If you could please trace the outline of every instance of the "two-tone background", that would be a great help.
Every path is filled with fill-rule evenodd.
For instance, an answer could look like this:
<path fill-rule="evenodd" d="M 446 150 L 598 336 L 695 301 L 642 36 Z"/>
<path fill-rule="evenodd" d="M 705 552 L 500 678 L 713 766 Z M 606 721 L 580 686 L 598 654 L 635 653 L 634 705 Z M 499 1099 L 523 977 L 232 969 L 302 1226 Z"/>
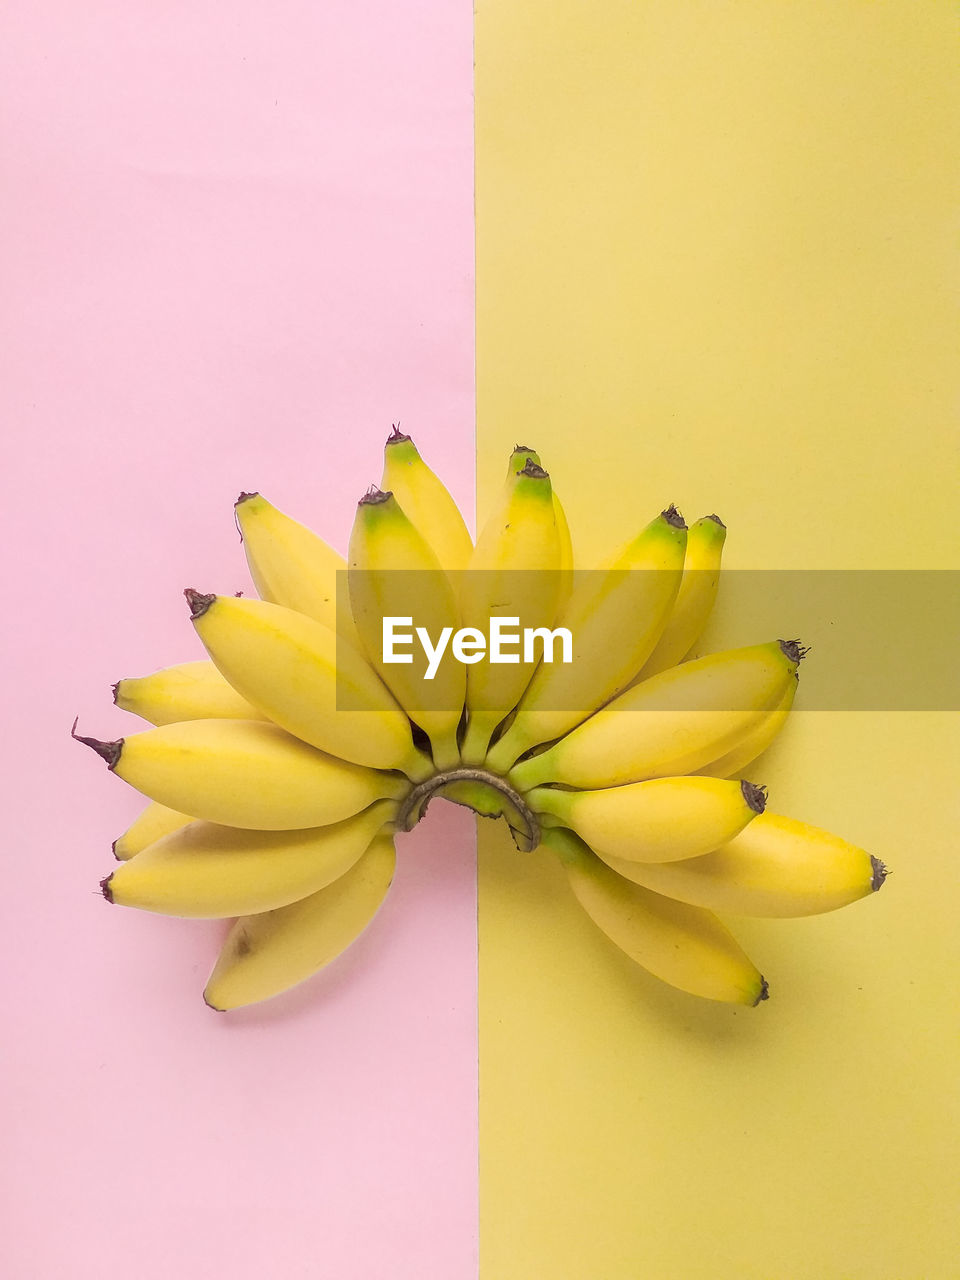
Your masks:
<path fill-rule="evenodd" d="M 843 833 L 893 866 L 882 896 L 826 918 L 738 924 L 775 993 L 758 1011 L 712 1006 L 658 985 L 613 950 L 568 897 L 559 869 L 540 855 L 520 857 L 495 826 L 442 805 L 400 847 L 399 875 L 381 916 L 335 968 L 274 1004 L 223 1018 L 199 999 L 223 927 L 107 908 L 96 887 L 139 800 L 68 738 L 74 714 L 87 733 L 115 737 L 132 723 L 109 704 L 111 681 L 199 655 L 180 590 L 250 590 L 231 510 L 240 489 L 256 489 L 344 549 L 357 497 L 379 476 L 381 442 L 398 418 L 464 506 L 484 516 L 516 440 L 538 447 L 564 501 L 584 565 L 674 500 L 690 519 L 716 509 L 728 523 L 727 564 L 760 569 L 956 569 L 956 148 L 959 126 L 955 7 L 943 1 L 510 0 L 241 4 L 45 1 L 4 5 L 0 46 L 4 188 L 2 342 L 6 825 L 2 905 L 4 1274 L 15 1280 L 262 1276 L 382 1280 L 543 1280 L 949 1280 L 957 1270 L 957 715 L 800 710 L 761 770 L 781 809 Z M 749 642 L 726 612 L 713 630 L 717 643 Z"/>

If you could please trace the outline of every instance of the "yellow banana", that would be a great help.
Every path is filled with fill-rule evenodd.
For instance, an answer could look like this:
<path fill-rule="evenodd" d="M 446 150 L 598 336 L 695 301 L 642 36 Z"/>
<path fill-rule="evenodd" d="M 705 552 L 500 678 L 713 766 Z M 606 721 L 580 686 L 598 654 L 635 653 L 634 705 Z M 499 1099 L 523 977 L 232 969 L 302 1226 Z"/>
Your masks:
<path fill-rule="evenodd" d="M 372 920 L 387 894 L 395 869 L 394 842 L 389 835 L 378 836 L 351 869 L 330 885 L 288 906 L 239 918 L 228 935 L 204 992 L 204 1000 L 213 1010 L 224 1011 L 260 1002 L 293 987 L 331 962 L 353 942 Z"/>
<path fill-rule="evenodd" d="M 197 820 L 165 836 L 122 865 L 100 883 L 104 895 L 112 903 L 175 916 L 220 918 L 271 910 L 299 900 L 327 886 L 349 870 L 396 811 L 395 802 L 381 801 L 352 817 L 330 826 L 301 830 L 277 831 L 250 831 Z"/>
<path fill-rule="evenodd" d="M 537 812 L 545 812 L 576 832 L 605 859 L 612 857 L 633 861 L 657 863 L 692 858 L 714 849 L 732 839 L 764 810 L 765 792 L 751 783 L 700 777 L 670 777 L 592 791 L 570 791 L 537 787 L 526 796 L 527 803 Z"/>
<path fill-rule="evenodd" d="M 655 892 L 704 908 L 731 914 L 765 917 L 797 917 L 832 911 L 880 889 L 888 871 L 880 859 L 828 832 L 787 817 L 767 812 L 757 816 L 740 834 L 716 850 L 686 861 L 651 865 L 601 855 L 617 873 Z"/>
<path fill-rule="evenodd" d="M 393 493 L 401 509 L 429 546 L 443 569 L 450 572 L 458 572 L 468 567 L 473 548 L 472 539 L 461 514 L 446 486 L 424 462 L 411 438 L 401 433 L 395 424 L 385 446 L 381 490 Z"/>
<path fill-rule="evenodd" d="M 560 556 L 561 590 L 560 605 L 564 605 L 572 589 L 575 561 L 571 533 L 565 511 L 551 481 L 552 499 L 560 547 Z M 508 462 L 507 475 L 508 484 L 512 481 L 512 477 L 526 466 L 527 462 L 531 461 L 538 466 L 542 466 L 542 461 L 538 452 L 524 445 L 517 444 Z"/>
<path fill-rule="evenodd" d="M 251 576 L 259 594 L 263 600 L 293 609 L 329 627 L 359 648 L 359 641 L 345 598 L 338 599 L 338 574 L 346 570 L 346 561 L 313 531 L 281 512 L 258 493 L 242 493 L 236 502 L 235 511 Z"/>
<path fill-rule="evenodd" d="M 256 719 L 264 717 L 228 683 L 211 661 L 201 660 L 170 666 L 145 677 L 122 679 L 113 686 L 114 702 L 119 708 L 137 715 L 155 725 L 161 725 L 202 718 L 223 718 Z"/>
<path fill-rule="evenodd" d="M 425 637 L 433 645 L 444 643 L 460 628 L 459 612 L 453 586 L 429 546 L 405 514 L 392 494 L 373 489 L 360 500 L 350 540 L 348 583 L 353 613 L 369 661 L 412 720 L 429 736 L 436 768 L 450 769 L 458 762 L 457 733 L 464 702 L 467 675 L 448 645 L 434 664 L 427 658 Z M 409 647 L 398 655 L 410 661 L 386 661 L 384 620 L 388 618 L 412 619 L 401 624 L 397 634 L 410 635 Z"/>
<path fill-rule="evenodd" d="M 313 619 L 276 604 L 230 596 L 204 595 L 188 589 L 185 593 L 197 633 L 223 677 L 265 715 L 299 739 L 344 760 L 376 768 L 398 768 L 420 781 L 431 773 L 431 761 L 415 747 L 408 718 L 368 663 L 346 640 Z"/>
<path fill-rule="evenodd" d="M 533 675 L 509 728 L 487 754 L 486 768 L 505 773 L 522 753 L 535 745 L 557 739 L 626 687 L 653 648 L 670 614 L 682 577 L 687 530 L 682 518 L 672 505 L 649 524 L 600 570 L 582 575 L 558 620 L 572 635 L 572 663 L 542 662 Z"/>
<path fill-rule="evenodd" d="M 461 609 L 464 625 L 486 635 L 494 618 L 518 618 L 518 630 L 553 627 L 562 593 L 561 548 L 549 475 L 529 458 L 522 469 L 510 475 L 502 500 L 485 525 L 477 541 L 469 572 L 463 575 Z M 488 652 L 467 668 L 467 730 L 461 753 L 465 764 L 478 765 L 484 760 L 491 733 L 520 700 L 536 663 L 510 663 L 491 663 Z"/>
<path fill-rule="evenodd" d="M 578 901 L 597 926 L 633 960 L 665 982 L 686 992 L 713 1000 L 755 1006 L 769 995 L 766 981 L 718 919 L 710 912 L 669 899 L 625 880 L 605 866 L 574 833 L 559 828 L 543 831 L 543 842 L 559 855 Z"/>
<path fill-rule="evenodd" d="M 726 778 L 740 775 L 744 768 L 768 748 L 784 726 L 791 710 L 798 685 L 797 674 L 789 683 L 783 697 L 776 708 L 766 713 L 761 721 L 741 739 L 737 746 L 717 759 L 695 771 L 703 775 Z"/>
<path fill-rule="evenodd" d="M 330 825 L 359 812 L 378 799 L 400 799 L 410 791 L 410 783 L 399 774 L 372 770 L 322 753 L 268 722 L 210 719 L 163 726 L 110 742 L 74 735 L 104 758 L 109 769 L 152 800 L 214 823 L 258 830 L 285 830 Z"/>
<path fill-rule="evenodd" d="M 138 854 L 154 842 L 194 821 L 194 817 L 151 801 L 124 833 L 113 842 L 112 849 L 115 857 L 120 861 L 126 861 Z"/>
<path fill-rule="evenodd" d="M 676 776 L 692 772 L 734 748 L 780 702 L 805 650 L 795 641 L 776 641 L 708 656 L 668 670 L 631 687 L 546 751 L 518 763 L 510 773 L 511 784 L 521 791 L 549 781 L 584 788 L 607 787 L 654 777 Z"/>
<path fill-rule="evenodd" d="M 715 603 L 720 575 L 720 567 L 726 529 L 717 515 L 709 515 L 699 520 L 689 529 L 683 575 L 672 612 L 660 638 L 636 679 L 645 679 L 681 662 L 701 634 Z"/>
<path fill-rule="evenodd" d="M 560 549 L 560 571 L 567 599 L 572 588 L 574 565 L 574 554 L 570 529 L 565 511 L 555 490 L 553 490 L 553 504 Z"/>

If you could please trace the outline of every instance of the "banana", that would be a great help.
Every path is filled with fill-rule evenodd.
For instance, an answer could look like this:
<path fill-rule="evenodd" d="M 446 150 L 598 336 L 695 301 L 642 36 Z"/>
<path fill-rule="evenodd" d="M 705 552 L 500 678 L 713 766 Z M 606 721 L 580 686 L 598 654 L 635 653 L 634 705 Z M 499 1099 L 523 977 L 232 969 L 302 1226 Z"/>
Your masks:
<path fill-rule="evenodd" d="M 604 865 L 574 833 L 558 828 L 543 831 L 543 843 L 557 853 L 565 868 L 575 896 L 596 925 L 634 961 L 665 982 L 686 992 L 713 1000 L 755 1006 L 768 997 L 768 984 L 728 931 L 710 912 L 667 898 L 626 881 Z"/>
<path fill-rule="evenodd" d="M 543 753 L 521 761 L 510 772 L 511 785 L 522 791 L 549 781 L 582 788 L 609 787 L 650 778 L 688 774 L 731 750 L 780 703 L 805 651 L 796 641 L 773 641 L 767 644 L 726 651 L 680 665 L 631 687 Z"/>
<path fill-rule="evenodd" d="M 653 891 L 707 909 L 731 914 L 765 917 L 800 917 L 835 910 L 880 889 L 888 872 L 882 860 L 824 830 L 784 816 L 766 812 L 757 816 L 741 833 L 716 850 L 686 861 L 653 865 L 603 856 L 610 866 L 621 875 Z"/>
<path fill-rule="evenodd" d="M 327 626 L 359 648 L 359 639 L 342 590 L 338 595 L 338 574 L 346 571 L 346 561 L 313 531 L 281 512 L 258 493 L 242 493 L 236 502 L 235 511 L 251 576 L 258 592 L 263 600 L 293 609 Z M 339 579 L 342 588 L 346 579 Z"/>
<path fill-rule="evenodd" d="M 447 647 L 431 675 L 424 644 L 411 641 L 408 662 L 386 663 L 384 647 L 384 618 L 409 616 L 413 623 L 404 625 L 403 632 L 413 637 L 422 630 L 436 645 L 460 628 L 459 612 L 453 586 L 424 538 L 412 524 L 392 494 L 372 489 L 359 502 L 350 541 L 348 579 L 353 614 L 369 661 L 412 720 L 429 736 L 437 769 L 450 769 L 458 762 L 457 733 L 465 698 L 466 672 Z"/>
<path fill-rule="evenodd" d="M 740 775 L 745 766 L 753 761 L 767 749 L 782 729 L 790 713 L 798 686 L 798 678 L 795 674 L 778 706 L 767 713 L 752 731 L 748 732 L 735 748 L 694 772 L 705 775 L 725 778 Z"/>
<path fill-rule="evenodd" d="M 194 817 L 151 801 L 124 833 L 113 842 L 112 850 L 118 861 L 125 861 L 135 856 L 154 842 L 194 821 Z"/>
<path fill-rule="evenodd" d="M 205 1003 L 220 1012 L 262 1001 L 293 987 L 327 965 L 352 943 L 372 920 L 388 892 L 395 870 L 394 842 L 389 835 L 378 836 L 351 869 L 328 886 L 288 906 L 238 919 L 229 933 L 203 994 Z"/>
<path fill-rule="evenodd" d="M 671 505 L 600 569 L 582 576 L 557 622 L 570 630 L 573 639 L 571 664 L 540 663 L 524 693 L 511 726 L 487 754 L 486 768 L 505 773 L 526 749 L 558 738 L 626 687 L 656 644 L 673 607 L 682 576 L 687 531 L 681 515 Z"/>
<path fill-rule="evenodd" d="M 117 706 L 158 726 L 188 720 L 211 718 L 260 719 L 262 715 L 225 680 L 211 661 L 201 660 L 170 666 L 145 677 L 121 679 L 113 687 L 114 702 Z"/>
<path fill-rule="evenodd" d="M 561 604 L 565 604 L 572 590 L 574 566 L 574 554 L 570 529 L 565 511 L 555 490 L 553 490 L 553 504 L 560 549 L 560 555 L 559 559 L 561 576 L 563 583 Z"/>
<path fill-rule="evenodd" d="M 699 520 L 689 529 L 683 575 L 672 612 L 660 638 L 637 677 L 644 679 L 680 663 L 698 639 L 713 609 L 718 589 L 722 552 L 727 529 L 717 515 L 709 515 Z"/>
<path fill-rule="evenodd" d="M 547 813 L 578 833 L 604 860 L 613 857 L 633 861 L 659 863 L 695 857 L 729 841 L 764 811 L 765 792 L 754 784 L 701 777 L 667 777 L 594 791 L 568 791 L 537 787 L 525 799 L 535 811 Z"/>
<path fill-rule="evenodd" d="M 433 552 L 442 568 L 449 572 L 458 572 L 467 568 L 473 551 L 473 542 L 462 516 L 447 488 L 424 462 L 411 438 L 399 431 L 399 426 L 395 425 L 385 444 L 381 490 L 393 493 L 402 510 Z"/>
<path fill-rule="evenodd" d="M 561 592 L 560 605 L 564 605 L 572 589 L 575 563 L 571 534 L 566 514 L 555 489 L 552 485 L 552 499 L 560 547 Z M 516 444 L 508 462 L 507 475 L 507 483 L 511 482 L 514 475 L 525 467 L 529 460 L 539 467 L 543 466 L 539 452 L 524 445 Z"/>
<path fill-rule="evenodd" d="M 399 768 L 418 781 L 431 774 L 431 761 L 414 746 L 409 720 L 367 661 L 346 640 L 313 619 L 279 605 L 251 599 L 201 594 L 189 589 L 185 592 L 196 632 L 222 675 L 267 717 L 304 742 L 341 759 L 376 768 Z"/>
<path fill-rule="evenodd" d="M 468 574 L 463 575 L 461 605 L 464 624 L 486 635 L 492 618 L 518 618 L 521 635 L 525 628 L 553 627 L 563 590 L 560 544 L 550 479 L 544 470 L 529 458 L 522 469 L 510 475 L 502 498 L 478 538 Z M 536 665 L 522 662 L 493 664 L 487 654 L 467 668 L 467 731 L 461 752 L 465 764 L 477 765 L 483 762 L 492 732 L 519 701 Z"/>
<path fill-rule="evenodd" d="M 268 722 L 208 719 L 158 727 L 108 743 L 72 733 L 104 759 L 111 771 L 154 801 L 213 823 L 257 830 L 287 830 L 329 825 L 356 814 L 378 799 L 400 799 L 410 791 L 410 783 L 399 774 L 377 771 L 337 759 L 300 741 Z"/>
<path fill-rule="evenodd" d="M 248 831 L 197 820 L 167 835 L 118 868 L 100 883 L 105 898 L 112 903 L 175 916 L 220 918 L 271 910 L 301 899 L 327 886 L 349 870 L 396 811 L 395 802 L 381 800 L 355 816 L 326 827 L 285 831 Z"/>

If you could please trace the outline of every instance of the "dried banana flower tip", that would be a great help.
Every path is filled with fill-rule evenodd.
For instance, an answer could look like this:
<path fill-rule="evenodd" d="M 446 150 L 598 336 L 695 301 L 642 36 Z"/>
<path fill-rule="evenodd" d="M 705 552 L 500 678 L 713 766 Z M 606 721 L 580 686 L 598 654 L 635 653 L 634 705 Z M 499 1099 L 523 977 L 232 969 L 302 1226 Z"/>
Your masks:
<path fill-rule="evenodd" d="M 871 889 L 875 892 L 879 890 L 890 873 L 883 861 L 870 854 L 870 860 L 873 871 L 871 882 Z"/>
<path fill-rule="evenodd" d="M 766 786 L 753 784 L 746 780 L 740 780 L 741 792 L 748 806 L 757 814 L 762 814 L 766 806 L 768 791 Z"/>
<path fill-rule="evenodd" d="M 391 491 L 381 491 L 376 485 L 371 485 L 358 502 L 358 506 L 369 505 L 376 505 L 386 502 L 393 496 Z"/>
<path fill-rule="evenodd" d="M 797 639 L 786 640 L 780 639 L 778 642 L 784 654 L 791 661 L 797 663 L 801 662 L 810 651 L 810 646 L 805 646 Z"/>
<path fill-rule="evenodd" d="M 191 620 L 195 620 L 204 615 L 216 600 L 216 595 L 200 593 L 191 588 L 186 588 L 183 593 L 191 610 Z"/>
<path fill-rule="evenodd" d="M 385 443 L 389 444 L 406 442 L 410 440 L 410 436 L 400 431 L 400 421 L 391 425 L 391 431 Z"/>
<path fill-rule="evenodd" d="M 258 491 L 242 491 L 239 495 L 234 504 L 236 507 L 247 501 L 260 496 Z"/>
<path fill-rule="evenodd" d="M 109 769 L 113 770 L 119 761 L 123 745 L 123 739 L 108 742 L 77 734 L 76 729 L 79 717 L 72 724 L 71 735 L 74 740 L 82 742 L 96 752 L 107 764 Z"/>
<path fill-rule="evenodd" d="M 688 529 L 683 517 L 675 505 L 671 503 L 668 507 L 661 512 L 661 516 L 671 526 L 678 529 Z"/>

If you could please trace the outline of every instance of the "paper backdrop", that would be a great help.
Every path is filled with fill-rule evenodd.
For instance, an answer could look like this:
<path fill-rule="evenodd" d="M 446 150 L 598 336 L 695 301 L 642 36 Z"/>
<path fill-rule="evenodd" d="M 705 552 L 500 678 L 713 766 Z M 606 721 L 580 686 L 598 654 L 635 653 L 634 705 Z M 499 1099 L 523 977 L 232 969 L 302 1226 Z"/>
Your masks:
<path fill-rule="evenodd" d="M 543 854 L 519 855 L 496 827 L 472 816 L 440 802 L 398 849 L 398 878 L 375 924 L 334 967 L 271 1005 L 218 1016 L 199 997 L 225 928 L 107 907 L 96 886 L 139 799 L 68 734 L 120 735 L 136 725 L 109 703 L 112 681 L 200 655 L 181 590 L 251 591 L 231 510 L 238 492 L 255 488 L 344 550 L 357 498 L 379 475 L 382 440 L 398 418 L 470 516 L 487 511 L 515 441 L 539 447 L 567 508 L 584 565 L 674 500 L 690 520 L 716 509 L 728 523 L 727 564 L 770 569 L 957 567 L 954 337 L 952 140 L 959 124 L 952 5 L 922 3 L 506 0 L 300 3 L 42 3 L 6 5 L 0 44 L 5 221 L 2 254 L 5 596 L 5 823 L 2 1273 L 14 1280 L 297 1276 L 360 1280 L 810 1280 L 951 1280 L 956 1273 L 957 716 L 799 711 L 761 769 L 774 807 L 837 830 L 889 862 L 894 873 L 880 897 L 820 919 L 735 923 L 771 983 L 771 999 L 756 1010 L 713 1006 L 661 986 L 618 955 L 571 901 L 560 870 Z M 717 646 L 748 641 L 722 603 L 708 637 Z"/>
<path fill-rule="evenodd" d="M 13 1280 L 327 1276 L 345 1280 L 475 1276 L 477 1129 L 475 834 L 468 812 L 437 804 L 417 834 L 400 840 L 398 873 L 385 910 L 340 964 L 278 1004 L 218 1017 L 200 997 L 225 929 L 219 922 L 179 921 L 106 906 L 96 886 L 114 865 L 109 846 L 139 809 L 138 797 L 68 735 L 75 714 L 82 732 L 109 739 L 140 725 L 111 706 L 111 682 L 201 655 L 181 590 L 252 591 L 232 511 L 239 491 L 256 489 L 345 550 L 357 499 L 380 475 L 382 444 L 394 419 L 414 433 L 472 517 L 474 462 L 471 10 L 450 4 L 122 3 L 7 5 L 0 53 L 5 104 L 4 365 L 5 640 L 20 656 L 4 733 L 9 822 L 4 837 L 4 1191 L 3 1274 Z"/>

